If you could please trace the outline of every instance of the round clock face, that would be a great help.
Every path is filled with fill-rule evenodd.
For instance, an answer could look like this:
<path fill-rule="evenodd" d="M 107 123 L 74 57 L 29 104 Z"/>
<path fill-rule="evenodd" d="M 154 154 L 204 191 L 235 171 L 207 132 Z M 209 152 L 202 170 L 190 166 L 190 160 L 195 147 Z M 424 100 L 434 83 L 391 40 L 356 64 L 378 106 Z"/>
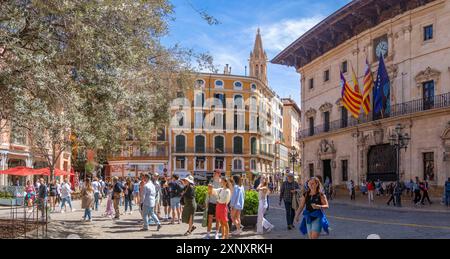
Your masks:
<path fill-rule="evenodd" d="M 379 42 L 376 47 L 376 54 L 378 58 L 382 55 L 383 57 L 387 54 L 388 50 L 388 45 L 387 41 L 383 40 Z"/>

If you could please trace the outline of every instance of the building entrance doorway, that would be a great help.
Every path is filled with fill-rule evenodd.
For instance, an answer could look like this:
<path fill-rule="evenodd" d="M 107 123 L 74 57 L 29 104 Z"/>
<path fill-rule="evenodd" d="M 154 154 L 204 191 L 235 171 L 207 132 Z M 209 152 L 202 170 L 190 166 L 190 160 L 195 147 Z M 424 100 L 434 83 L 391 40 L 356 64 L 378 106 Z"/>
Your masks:
<path fill-rule="evenodd" d="M 332 183 L 332 173 L 331 164 L 331 160 L 323 160 L 323 179 L 324 183 L 328 183 Z M 328 182 L 327 181 L 328 178 Z"/>

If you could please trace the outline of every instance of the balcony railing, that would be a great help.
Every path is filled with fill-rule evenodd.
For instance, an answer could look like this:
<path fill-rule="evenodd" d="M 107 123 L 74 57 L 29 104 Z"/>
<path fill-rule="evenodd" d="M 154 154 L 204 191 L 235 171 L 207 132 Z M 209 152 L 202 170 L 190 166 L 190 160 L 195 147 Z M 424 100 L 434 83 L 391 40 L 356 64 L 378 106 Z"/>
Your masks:
<path fill-rule="evenodd" d="M 109 157 L 114 158 L 133 158 L 152 157 L 168 157 L 168 149 L 162 146 L 159 150 L 155 151 L 151 151 L 135 150 L 133 152 L 125 151 L 112 153 Z"/>
<path fill-rule="evenodd" d="M 251 149 L 245 149 L 241 150 L 244 152 L 240 153 L 234 153 L 234 150 L 231 148 L 227 148 L 223 150 L 216 150 L 213 148 L 208 148 L 200 150 L 193 148 L 188 148 L 184 150 L 178 150 L 178 151 L 174 148 L 172 148 L 172 153 L 177 154 L 195 154 L 199 156 L 203 154 L 218 154 L 216 155 L 226 154 L 247 155 L 252 154 Z M 276 155 L 272 152 L 268 152 L 260 150 L 256 150 L 258 151 L 252 155 L 261 155 L 274 158 L 273 157 Z"/>
<path fill-rule="evenodd" d="M 326 124 L 320 125 L 316 127 L 302 130 L 299 134 L 300 138 L 304 138 L 325 133 L 336 131 L 340 129 L 348 128 L 352 127 L 369 122 L 389 118 L 397 117 L 401 116 L 415 113 L 423 111 L 436 109 L 450 107 L 450 92 L 445 94 L 439 95 L 429 99 L 420 99 L 398 104 L 391 106 L 391 111 L 389 114 L 385 114 L 383 117 L 379 116 L 373 117 L 372 112 L 369 116 L 361 115 L 359 119 L 355 119 L 354 117 L 347 118 L 347 120 L 343 119 L 330 122 L 330 124 Z"/>

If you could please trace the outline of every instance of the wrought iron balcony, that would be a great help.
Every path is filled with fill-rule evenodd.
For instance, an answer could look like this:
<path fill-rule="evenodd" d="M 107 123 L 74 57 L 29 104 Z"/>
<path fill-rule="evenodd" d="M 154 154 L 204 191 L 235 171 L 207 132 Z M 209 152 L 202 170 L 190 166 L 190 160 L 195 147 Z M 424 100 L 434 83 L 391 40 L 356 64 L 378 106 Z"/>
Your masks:
<path fill-rule="evenodd" d="M 311 128 L 306 129 L 299 131 L 299 138 L 305 138 L 325 133 L 333 132 L 341 129 L 353 127 L 362 124 L 369 122 L 406 115 L 429 110 L 444 108 L 450 107 L 450 93 L 445 93 L 447 94 L 437 95 L 432 98 L 415 100 L 403 103 L 401 103 L 391 106 L 391 112 L 388 114 L 384 114 L 384 116 L 373 116 L 373 113 L 369 114 L 369 116 L 365 116 L 363 113 L 358 120 L 353 117 L 347 118 L 330 122 L 329 124 L 324 124 Z"/>

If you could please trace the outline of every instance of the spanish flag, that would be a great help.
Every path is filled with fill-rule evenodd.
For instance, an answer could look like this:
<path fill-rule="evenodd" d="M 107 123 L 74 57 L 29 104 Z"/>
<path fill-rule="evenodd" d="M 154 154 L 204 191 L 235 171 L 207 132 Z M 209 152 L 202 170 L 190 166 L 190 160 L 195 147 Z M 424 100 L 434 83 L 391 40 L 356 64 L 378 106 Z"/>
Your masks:
<path fill-rule="evenodd" d="M 363 100 L 363 109 L 366 115 L 368 115 L 371 111 L 371 101 L 370 94 L 373 90 L 374 86 L 374 82 L 372 73 L 367 58 L 366 61 L 366 68 L 364 78 Z"/>
<path fill-rule="evenodd" d="M 342 90 L 342 103 L 345 108 L 357 119 L 359 118 L 360 110 L 361 110 L 362 96 L 359 90 L 359 87 L 355 76 L 353 72 L 353 78 L 355 85 L 355 90 L 351 89 L 350 85 L 347 82 L 341 71 L 340 76 L 341 74 Z"/>

